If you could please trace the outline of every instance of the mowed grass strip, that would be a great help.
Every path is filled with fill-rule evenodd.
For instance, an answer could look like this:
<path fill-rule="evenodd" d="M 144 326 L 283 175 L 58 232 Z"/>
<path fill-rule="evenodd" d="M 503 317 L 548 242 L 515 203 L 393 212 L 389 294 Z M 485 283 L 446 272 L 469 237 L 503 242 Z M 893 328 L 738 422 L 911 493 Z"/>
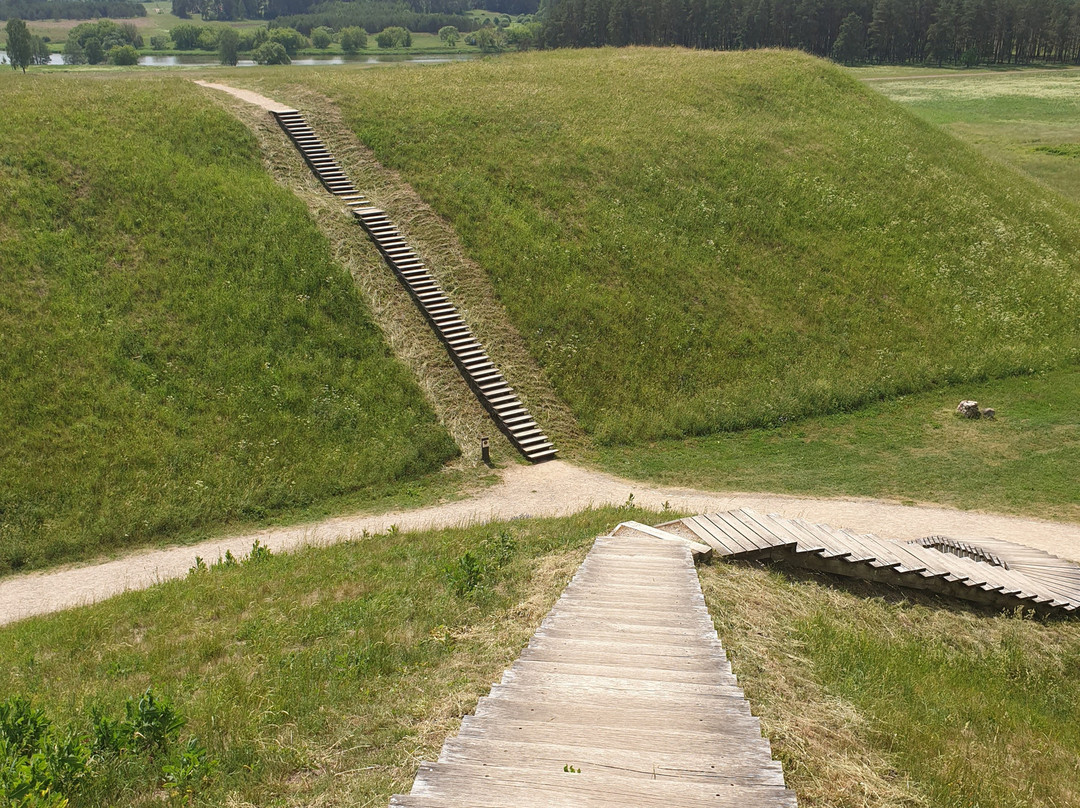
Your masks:
<path fill-rule="evenodd" d="M 0 403 L 0 573 L 79 558 L 239 520 L 256 520 L 353 492 L 370 499 L 436 470 L 457 452 L 404 367 L 392 359 L 349 275 L 329 259 L 328 246 L 301 203 L 264 173 L 251 133 L 182 80 L 147 78 L 114 81 L 58 76 L 16 76 L 0 74 L 0 142 L 0 334 Z"/>
<path fill-rule="evenodd" d="M 123 714 L 123 701 L 151 686 L 189 720 L 179 745 L 194 735 L 219 765 L 211 783 L 198 785 L 195 805 L 386 805 L 394 792 L 408 792 L 419 760 L 433 760 L 447 735 L 517 656 L 597 536 L 623 519 L 656 517 L 629 509 L 607 509 L 556 520 L 537 520 L 416 534 L 394 531 L 324 548 L 221 566 L 78 610 L 27 620 L 0 630 L 0 694 L 30 697 L 61 728 L 89 734 L 90 713 Z M 117 769 L 103 764 L 103 772 L 71 792 L 72 808 L 107 805 L 146 806 L 161 804 L 162 794 L 150 768 Z"/>
<path fill-rule="evenodd" d="M 818 575 L 778 572 L 753 566 L 716 564 L 700 569 L 704 595 L 739 680 L 784 766 L 788 785 L 797 791 L 800 806 L 839 808 L 972 808 L 991 805 L 1003 808 L 1044 808 L 1080 804 L 1080 720 L 1080 621 L 1042 622 L 968 607 L 946 600 Z"/>
<path fill-rule="evenodd" d="M 333 98 L 362 139 L 455 226 L 471 256 L 487 269 L 511 318 L 585 428 L 601 442 L 624 443 L 758 426 L 839 410 L 952 382 L 998 377 L 1075 362 L 1080 356 L 1080 211 L 900 108 L 829 63 L 796 52 L 764 51 L 730 53 L 628 48 L 522 54 L 428 69 L 391 69 L 366 73 L 360 82 L 350 70 L 234 75 L 287 100 L 289 83 L 299 81 Z"/>
<path fill-rule="evenodd" d="M 628 447 L 602 447 L 589 459 L 609 472 L 635 479 L 712 490 L 762 491 L 821 496 L 864 496 L 1080 521 L 1080 371 L 1065 370 L 942 389 L 873 404 L 857 412 L 815 417 L 778 427 Z M 994 421 L 962 419 L 954 412 L 959 400 L 972 398 L 999 413 Z"/>

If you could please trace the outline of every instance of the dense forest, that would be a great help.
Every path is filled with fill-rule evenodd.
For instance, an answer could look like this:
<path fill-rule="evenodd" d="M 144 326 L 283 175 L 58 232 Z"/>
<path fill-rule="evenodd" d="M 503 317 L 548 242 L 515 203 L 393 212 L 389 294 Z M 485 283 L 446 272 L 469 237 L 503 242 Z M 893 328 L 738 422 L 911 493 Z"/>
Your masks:
<path fill-rule="evenodd" d="M 547 47 L 621 45 L 682 45 L 695 48 L 720 49 L 791 47 L 850 63 L 868 61 L 895 63 L 976 63 L 1080 62 L 1080 0 L 553 0 L 545 10 L 544 43 Z"/>
<path fill-rule="evenodd" d="M 146 10 L 142 4 L 128 0 L 0 0 L 0 20 L 15 18 L 26 20 L 67 19 L 91 19 L 105 17 L 127 18 L 146 16 Z"/>

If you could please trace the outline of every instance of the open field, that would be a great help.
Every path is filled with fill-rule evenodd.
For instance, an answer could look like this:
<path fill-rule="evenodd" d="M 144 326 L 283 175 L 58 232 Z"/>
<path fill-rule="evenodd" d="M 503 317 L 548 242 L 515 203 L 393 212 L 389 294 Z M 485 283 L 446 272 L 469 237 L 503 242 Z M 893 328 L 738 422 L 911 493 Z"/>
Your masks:
<path fill-rule="evenodd" d="M 378 70 L 359 83 L 348 70 L 233 74 L 234 80 L 288 101 L 292 81 L 328 94 L 379 160 L 398 170 L 458 231 L 471 256 L 487 269 L 511 318 L 587 431 L 603 443 L 625 443 L 773 424 L 939 386 L 1061 366 L 1080 359 L 1080 227 L 1075 206 L 1050 199 L 1023 177 L 1002 174 L 992 162 L 899 108 L 829 64 L 792 52 L 717 53 L 632 49 L 512 55 L 430 71 Z"/>
<path fill-rule="evenodd" d="M 405 367 L 392 358 L 349 274 L 330 260 L 329 247 L 299 200 L 265 174 L 252 134 L 185 80 L 145 76 L 131 81 L 0 73 L 2 101 L 0 181 L 8 191 L 0 204 L 0 328 L 7 338 L 0 362 L 4 404 L 0 409 L 0 573 L 223 528 L 230 521 L 249 522 L 342 499 L 350 505 L 444 487 L 429 475 L 458 453 Z"/>
<path fill-rule="evenodd" d="M 167 35 L 169 30 L 180 24 L 187 23 L 217 27 L 233 27 L 239 29 L 266 27 L 266 20 L 243 20 L 231 22 L 204 21 L 197 16 L 186 20 L 179 18 L 171 13 L 172 4 L 170 0 L 143 3 L 147 12 L 147 16 L 121 19 L 115 20 L 134 24 L 145 40 L 146 49 L 149 49 L 149 40 L 152 35 Z M 86 20 L 39 20 L 27 22 L 29 29 L 34 34 L 50 37 L 53 45 L 65 42 L 69 31 Z"/>
<path fill-rule="evenodd" d="M 19 623 L 0 630 L 0 692 L 27 695 L 61 728 L 87 735 L 93 708 L 115 716 L 125 700 L 151 686 L 188 719 L 177 746 L 194 736 L 218 764 L 209 778 L 188 781 L 193 805 L 385 805 L 391 793 L 407 791 L 419 760 L 434 758 L 444 738 L 517 655 L 596 536 L 624 519 L 659 520 L 662 514 L 617 507 L 554 520 L 523 520 L 462 530 L 379 534 L 345 544 L 218 567 L 90 607 Z M 801 805 L 843 808 L 995 805 L 1040 808 L 1075 802 L 1075 761 L 1080 748 L 1074 706 L 1080 694 L 1080 630 L 1075 622 L 1051 624 L 1000 616 L 937 599 L 880 597 L 880 590 L 817 576 L 788 576 L 720 563 L 700 571 L 707 600 L 755 712 L 761 715 Z M 157 805 L 172 792 L 159 789 L 168 758 L 149 765 L 100 763 L 71 806 L 110 804 L 122 793 L 126 806 Z"/>
<path fill-rule="evenodd" d="M 1080 522 L 1080 372 L 1069 370 L 947 388 L 876 403 L 856 412 L 811 418 L 778 427 L 628 447 L 608 447 L 597 450 L 591 460 L 612 473 L 667 485 L 686 485 L 714 490 L 767 491 L 797 494 L 863 496 L 922 502 Z M 967 421 L 954 415 L 957 402 L 970 397 L 1000 413 L 995 421 Z"/>
<path fill-rule="evenodd" d="M 1005 73 L 961 74 L 943 79 L 931 79 L 912 71 L 909 80 L 874 81 L 871 87 L 994 158 L 1016 167 L 1074 201 L 1080 200 L 1080 70 L 1022 71 Z M 862 70 L 851 72 L 862 77 Z"/>

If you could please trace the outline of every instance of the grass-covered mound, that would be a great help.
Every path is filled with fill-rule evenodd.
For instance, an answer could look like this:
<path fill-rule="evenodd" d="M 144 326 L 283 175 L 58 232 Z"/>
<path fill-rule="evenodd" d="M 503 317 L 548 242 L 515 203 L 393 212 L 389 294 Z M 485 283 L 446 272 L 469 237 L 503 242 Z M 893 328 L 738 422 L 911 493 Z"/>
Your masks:
<path fill-rule="evenodd" d="M 419 760 L 433 760 L 446 737 L 520 652 L 596 536 L 624 518 L 658 522 L 662 515 L 620 507 L 572 516 L 413 534 L 392 532 L 330 547 L 274 556 L 258 550 L 252 559 L 207 570 L 89 607 L 0 628 L 0 701 L 20 695 L 51 720 L 55 736 L 82 739 L 93 753 L 81 782 L 56 785 L 72 806 L 189 804 L 203 806 L 386 805 L 391 794 L 409 791 Z M 1023 620 L 928 597 L 882 599 L 880 587 L 809 575 L 781 575 L 753 567 L 719 563 L 700 569 L 705 595 L 756 715 L 760 716 L 801 805 L 864 808 L 992 805 L 1039 808 L 1076 804 L 1080 726 L 1074 718 L 1080 693 L 1080 623 Z M 126 704 L 148 690 L 187 722 L 162 750 L 149 757 L 125 739 L 124 717 L 137 718 Z M 111 718 L 118 738 L 101 739 L 95 714 Z M 15 750 L 0 743 L 0 764 L 6 764 Z M 0 765 L 0 778 L 19 774 Z"/>
<path fill-rule="evenodd" d="M 162 789 L 176 797 L 167 804 L 208 806 L 387 805 L 391 794 L 409 790 L 419 759 L 434 759 L 447 733 L 519 653 L 585 553 L 591 538 L 619 521 L 623 515 L 611 509 L 566 518 L 416 534 L 393 532 L 327 548 L 268 557 L 264 549 L 235 565 L 218 565 L 142 592 L 129 593 L 94 606 L 0 628 L 0 740 L 4 735 L 3 702 L 13 695 L 27 698 L 50 719 L 58 737 L 88 738 L 92 759 L 81 783 L 56 785 L 55 794 L 71 798 L 71 808 L 162 805 Z M 99 751 L 93 718 L 98 712 L 114 718 L 126 715 L 125 703 L 149 688 L 187 721 L 178 739 L 154 760 L 128 752 Z M 188 765 L 192 802 L 169 787 L 168 770 L 191 741 L 205 752 L 207 766 Z M 13 750 L 0 741 L 0 796 Z"/>
<path fill-rule="evenodd" d="M 393 360 L 346 271 L 332 263 L 327 244 L 299 201 L 264 173 L 252 134 L 186 81 L 151 79 L 105 81 L 67 76 L 19 76 L 0 74 L 0 331 L 4 336 L 0 365 L 0 571 L 78 557 L 232 519 L 254 519 L 347 492 L 371 490 L 434 470 L 457 451 L 404 368 Z"/>
<path fill-rule="evenodd" d="M 585 427 L 602 441 L 623 442 L 775 423 L 954 381 L 1000 376 L 1074 362 L 1080 355 L 1080 211 L 911 115 L 829 64 L 797 52 L 720 53 L 630 48 L 525 54 L 423 70 L 337 71 L 306 71 L 301 80 L 332 97 L 380 160 L 399 170 L 456 228 L 471 255 L 487 269 L 513 321 Z M 297 77 L 277 74 L 257 79 L 272 94 Z"/>

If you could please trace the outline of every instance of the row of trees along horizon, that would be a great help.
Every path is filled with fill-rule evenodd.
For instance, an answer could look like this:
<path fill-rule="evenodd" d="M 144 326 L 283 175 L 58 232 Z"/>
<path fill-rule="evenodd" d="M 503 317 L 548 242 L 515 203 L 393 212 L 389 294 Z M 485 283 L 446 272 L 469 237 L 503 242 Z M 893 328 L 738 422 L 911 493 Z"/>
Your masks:
<path fill-rule="evenodd" d="M 373 34 L 395 25 L 415 32 L 436 32 L 448 25 L 468 33 L 481 25 L 466 13 L 476 6 L 504 15 L 537 15 L 544 25 L 537 45 L 550 48 L 638 45 L 671 46 L 724 50 L 770 47 L 797 48 L 846 63 L 1015 64 L 1034 62 L 1080 63 L 1080 0 L 315 0 L 172 0 L 172 12 L 183 19 L 198 15 L 205 20 L 268 19 L 272 27 L 293 27 L 306 35 L 319 26 L 336 32 L 353 25 Z M 25 20 L 144 16 L 145 6 L 127 0 L 0 0 L 0 19 L 20 18 Z"/>
<path fill-rule="evenodd" d="M 847 63 L 1011 64 L 1038 62 L 1080 63 L 1080 0 L 551 0 L 540 9 L 544 23 L 543 46 L 550 47 L 652 45 L 724 50 L 770 47 L 796 48 Z"/>

